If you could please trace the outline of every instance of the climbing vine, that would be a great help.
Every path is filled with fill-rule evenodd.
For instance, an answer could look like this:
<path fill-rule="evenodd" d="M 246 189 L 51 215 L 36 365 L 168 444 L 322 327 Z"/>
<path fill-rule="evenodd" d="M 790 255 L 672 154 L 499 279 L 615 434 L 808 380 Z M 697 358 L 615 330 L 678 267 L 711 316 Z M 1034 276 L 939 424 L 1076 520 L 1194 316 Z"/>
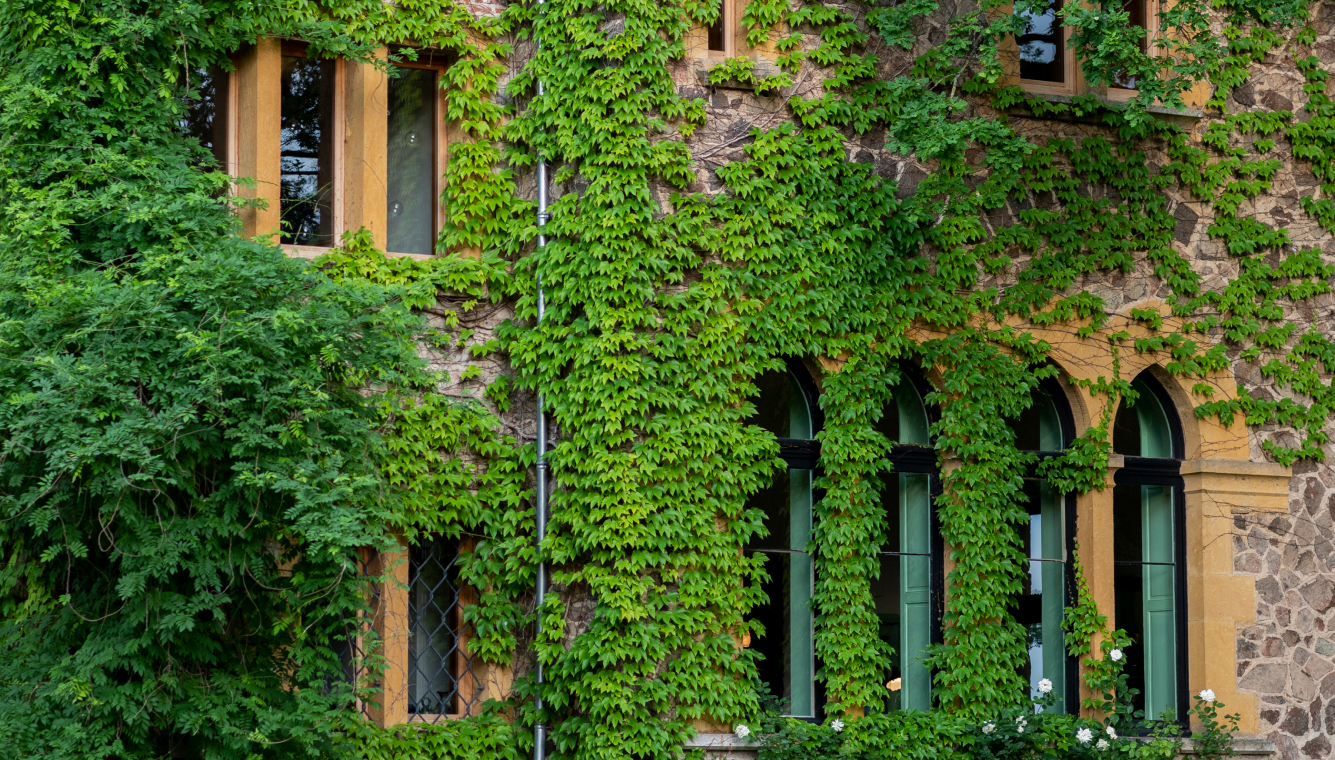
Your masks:
<path fill-rule="evenodd" d="M 1103 722 L 1033 713 L 1019 669 L 1027 657 L 1025 633 L 1008 610 L 1025 577 L 1023 476 L 1033 468 L 1064 491 L 1103 487 L 1115 402 L 1135 397 L 1118 356 L 1152 351 L 1208 399 L 1210 376 L 1245 361 L 1287 394 L 1204 400 L 1197 415 L 1299 430 L 1295 444 L 1262 443 L 1277 462 L 1324 458 L 1335 345 L 1293 310 L 1327 291 L 1335 268 L 1250 212 L 1289 161 L 1317 181 L 1299 207 L 1335 235 L 1335 114 L 1307 3 L 1178 1 L 1161 16 L 1165 34 L 1147 46 L 1120 6 L 1063 10 L 1086 80 L 1097 87 L 1133 75 L 1140 89 L 1125 105 L 1086 96 L 1054 102 L 1007 85 L 1007 45 L 1039 2 L 985 2 L 947 14 L 932 0 L 860 8 L 756 0 L 741 15 L 749 47 L 772 46 L 773 68 L 741 56 L 714 65 L 706 80 L 783 100 L 781 124 L 753 128 L 727 160 L 706 165 L 713 105 L 680 86 L 689 29 L 718 15 L 717 2 L 514 2 L 487 16 L 459 3 L 336 0 L 267 6 L 115 0 L 79 5 L 25 1 L 0 8 L 2 26 L 0 347 L 4 352 L 0 628 L 0 746 L 15 756 L 151 756 L 188 750 L 210 758 L 320 754 L 518 757 L 540 716 L 558 757 L 671 757 L 699 726 L 754 722 L 761 713 L 754 652 L 738 643 L 762 632 L 749 616 L 770 566 L 738 549 L 765 529 L 749 500 L 781 465 L 773 437 L 749 423 L 757 376 L 797 356 L 823 362 L 821 474 L 814 532 L 816 642 L 832 725 L 761 724 L 768 756 L 1022 757 L 1051 747 L 1075 757 L 1094 752 L 1080 730 L 1114 735 L 1131 727 L 1113 650 L 1120 642 L 1083 592 L 1068 611 L 1068 649 L 1087 661 Z M 449 51 L 446 116 L 464 138 L 451 143 L 437 259 L 386 258 L 361 231 L 309 267 L 237 234 L 222 175 L 174 126 L 192 94 L 189 75 L 263 35 L 309 39 L 314 53 L 371 61 L 381 45 Z M 461 566 L 480 603 L 467 607 L 474 656 L 516 673 L 511 702 L 434 730 L 372 728 L 340 708 L 353 697 L 377 701 L 375 657 L 362 684 L 327 686 L 334 641 L 374 610 L 358 553 L 438 534 L 475 539 Z M 934 445 L 957 465 L 945 474 L 938 512 L 952 567 L 942 642 L 930 654 L 938 712 L 927 715 L 882 710 L 890 648 L 879 638 L 871 593 L 886 517 L 879 495 L 891 444 L 875 427 L 906 364 L 936 369 Z M 1010 428 L 1041 379 L 1055 376 L 1047 346 L 1022 324 L 1108 341 L 1114 374 L 1076 389 L 1106 398 L 1108 411 L 1055 460 L 1019 451 Z M 1222 287 L 1212 287 L 1177 249 L 1170 191 L 1211 209 L 1210 235 L 1237 267 Z M 1303 120 L 1292 110 L 1226 112 L 1256 62 L 1283 54 L 1304 77 Z M 555 431 L 551 536 L 533 546 L 532 446 L 520 422 L 541 391 Z M 1163 303 L 1117 312 L 1090 281 L 1150 271 Z M 530 180 L 539 158 L 554 169 L 549 244 L 538 249 Z M 1084 138 L 1033 139 L 1016 127 L 1027 116 L 1094 123 Z M 1200 140 L 1160 115 L 1186 112 L 1186 92 L 1214 86 Z M 866 145 L 926 170 L 914 188 L 898 184 L 860 150 Z M 553 594 L 536 610 L 530 592 L 538 552 L 552 566 Z M 1209 751 L 1224 752 L 1213 700 L 1196 700 Z M 1144 744 L 1121 742 L 1122 757 L 1171 756 L 1168 735 Z"/>

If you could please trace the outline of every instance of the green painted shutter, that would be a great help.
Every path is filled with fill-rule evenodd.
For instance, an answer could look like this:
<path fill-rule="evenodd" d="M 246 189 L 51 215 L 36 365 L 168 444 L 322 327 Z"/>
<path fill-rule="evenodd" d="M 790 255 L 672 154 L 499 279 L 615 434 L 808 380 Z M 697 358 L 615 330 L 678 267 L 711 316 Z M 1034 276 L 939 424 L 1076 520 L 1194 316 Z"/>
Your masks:
<path fill-rule="evenodd" d="M 812 558 L 804 553 L 789 555 L 788 645 L 789 665 L 787 695 L 790 701 L 790 715 L 809 717 L 815 716 L 814 677 L 814 630 L 811 606 L 814 576 Z M 789 549 L 805 553 L 812 528 L 812 501 L 811 486 L 812 474 L 810 470 L 790 470 Z"/>
<path fill-rule="evenodd" d="M 1167 709 L 1176 709 L 1177 679 L 1176 604 L 1176 573 L 1174 544 L 1173 489 L 1165 486 L 1142 486 L 1142 536 L 1143 566 L 1144 632 L 1145 694 L 1146 718 L 1157 718 Z"/>
<path fill-rule="evenodd" d="M 901 624 L 900 656 L 902 677 L 901 705 L 903 709 L 929 710 L 931 705 L 931 672 L 922 662 L 924 651 L 931 643 L 931 564 L 929 556 L 905 556 L 900 558 L 901 564 L 900 614 Z M 929 483 L 927 474 L 900 474 L 900 520 L 901 552 L 926 555 L 930 553 L 931 536 Z"/>
<path fill-rule="evenodd" d="M 1042 609 L 1043 675 L 1052 681 L 1055 693 L 1060 696 L 1065 694 L 1065 656 L 1064 633 L 1061 626 L 1064 608 L 1064 562 L 1039 562 L 1042 582 Z M 1064 560 L 1064 527 L 1062 494 L 1056 493 L 1045 481 L 1041 486 L 1041 558 L 1052 560 Z M 1064 710 L 1060 703 L 1050 711 L 1059 713 Z"/>

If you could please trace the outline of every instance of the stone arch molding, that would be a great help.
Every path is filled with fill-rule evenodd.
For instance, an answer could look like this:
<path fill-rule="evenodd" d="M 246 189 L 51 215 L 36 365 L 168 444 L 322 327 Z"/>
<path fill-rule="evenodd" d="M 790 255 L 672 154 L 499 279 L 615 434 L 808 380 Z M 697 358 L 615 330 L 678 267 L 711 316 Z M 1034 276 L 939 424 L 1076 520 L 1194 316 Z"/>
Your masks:
<path fill-rule="evenodd" d="M 1182 472 L 1185 498 L 1188 688 L 1193 694 L 1209 687 L 1231 712 L 1241 713 L 1240 731 L 1253 734 L 1260 728 L 1258 695 L 1240 684 L 1237 653 L 1238 632 L 1256 621 L 1256 579 L 1235 573 L 1233 540 L 1236 522 L 1266 521 L 1287 513 L 1292 469 L 1272 462 L 1254 461 L 1245 422 L 1238 417 L 1228 426 L 1213 418 L 1199 419 L 1193 410 L 1206 401 L 1238 398 L 1237 385 L 1230 371 L 1213 372 L 1204 377 L 1179 377 L 1164 369 L 1171 358 L 1166 352 L 1137 352 L 1123 349 L 1115 358 L 1108 336 L 1123 329 L 1134 338 L 1152 336 L 1132 320 L 1114 318 L 1106 328 L 1085 339 L 1078 336 L 1075 325 L 1027 330 L 1052 346 L 1050 357 L 1061 372 L 1079 432 L 1101 420 L 1110 400 L 1088 393 L 1073 382 L 1112 376 L 1115 362 L 1120 363 L 1120 377 L 1130 380 L 1148 371 L 1170 395 L 1183 433 Z M 1110 454 L 1106 487 L 1078 497 L 1078 540 L 1093 595 L 1115 629 L 1112 540 L 1112 487 L 1114 473 L 1123 466 L 1123 456 Z M 1210 395 L 1195 392 L 1200 385 L 1210 388 Z M 1167 330 L 1176 326 L 1165 320 Z"/>

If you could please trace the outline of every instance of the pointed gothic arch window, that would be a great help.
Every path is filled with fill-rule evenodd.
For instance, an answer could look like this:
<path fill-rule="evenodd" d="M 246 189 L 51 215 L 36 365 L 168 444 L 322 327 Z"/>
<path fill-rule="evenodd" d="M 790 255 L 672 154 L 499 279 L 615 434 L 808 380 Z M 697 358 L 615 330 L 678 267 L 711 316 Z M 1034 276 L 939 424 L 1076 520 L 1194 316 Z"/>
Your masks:
<path fill-rule="evenodd" d="M 1169 710 L 1180 720 L 1186 715 L 1186 648 L 1185 505 L 1180 467 L 1183 445 L 1181 428 L 1170 395 L 1147 371 L 1131 383 L 1136 398 L 1121 401 L 1116 415 L 1113 434 L 1113 451 L 1124 456 L 1124 466 L 1115 473 L 1113 494 L 1115 626 L 1128 632 L 1134 643 L 1127 649 L 1125 670 L 1130 687 L 1138 691 L 1132 702 L 1149 719 L 1159 719 Z"/>

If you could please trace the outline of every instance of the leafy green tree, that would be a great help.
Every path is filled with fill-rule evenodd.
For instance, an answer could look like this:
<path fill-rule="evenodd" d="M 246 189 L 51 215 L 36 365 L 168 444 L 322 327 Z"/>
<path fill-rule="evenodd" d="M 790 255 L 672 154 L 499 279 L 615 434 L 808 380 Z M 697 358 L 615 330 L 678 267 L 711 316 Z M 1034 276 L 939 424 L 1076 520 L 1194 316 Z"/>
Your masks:
<path fill-rule="evenodd" d="M 412 370 L 416 318 L 388 290 L 365 281 L 340 285 L 271 245 L 242 239 L 223 197 L 227 180 L 177 127 L 192 91 L 190 76 L 264 30 L 294 32 L 354 55 L 359 49 L 319 23 L 292 25 L 227 2 L 108 1 L 77 4 L 15 0 L 0 5 L 0 430 L 0 757 L 284 757 L 319 752 L 352 711 L 337 710 L 352 698 L 334 652 L 369 599 L 357 548 L 381 545 L 395 494 L 384 487 L 373 457 L 382 420 L 365 388 L 395 368 Z"/>

